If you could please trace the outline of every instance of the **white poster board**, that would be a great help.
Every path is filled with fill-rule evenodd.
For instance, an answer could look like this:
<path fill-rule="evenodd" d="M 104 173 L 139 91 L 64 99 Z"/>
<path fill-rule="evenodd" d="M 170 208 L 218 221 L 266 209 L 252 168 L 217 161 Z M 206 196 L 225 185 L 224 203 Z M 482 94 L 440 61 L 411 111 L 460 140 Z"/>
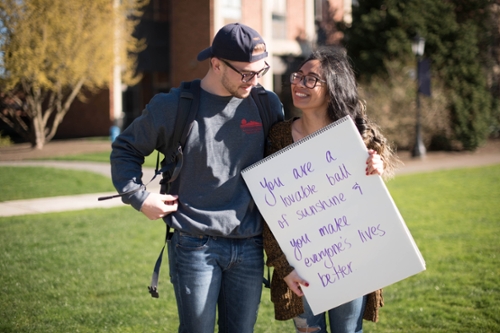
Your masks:
<path fill-rule="evenodd" d="M 244 169 L 242 175 L 260 211 L 290 263 L 302 278 L 309 282 L 309 286 L 302 289 L 314 313 L 320 313 L 411 276 L 425 270 L 425 263 L 406 225 L 380 176 L 366 176 L 367 149 L 350 117 L 346 117 Z"/>

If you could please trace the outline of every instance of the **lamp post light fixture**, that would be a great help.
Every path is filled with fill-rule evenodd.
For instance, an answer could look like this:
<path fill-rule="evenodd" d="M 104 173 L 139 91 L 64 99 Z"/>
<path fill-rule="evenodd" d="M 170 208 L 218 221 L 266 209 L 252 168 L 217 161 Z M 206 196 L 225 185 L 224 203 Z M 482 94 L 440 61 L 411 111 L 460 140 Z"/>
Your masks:
<path fill-rule="evenodd" d="M 416 73 L 417 88 L 416 97 L 416 133 L 415 144 L 412 152 L 412 156 L 416 158 L 421 158 L 425 157 L 426 153 L 426 149 L 423 143 L 422 135 L 421 130 L 421 122 L 420 101 L 419 97 L 420 93 L 420 86 L 421 82 L 419 66 L 420 66 L 421 59 L 424 53 L 425 43 L 425 39 L 417 34 L 412 41 L 412 50 L 416 57 L 417 62 Z"/>
<path fill-rule="evenodd" d="M 417 34 L 413 39 L 412 42 L 412 50 L 415 55 L 420 58 L 421 57 L 423 56 L 425 47 L 425 38 L 424 38 Z"/>

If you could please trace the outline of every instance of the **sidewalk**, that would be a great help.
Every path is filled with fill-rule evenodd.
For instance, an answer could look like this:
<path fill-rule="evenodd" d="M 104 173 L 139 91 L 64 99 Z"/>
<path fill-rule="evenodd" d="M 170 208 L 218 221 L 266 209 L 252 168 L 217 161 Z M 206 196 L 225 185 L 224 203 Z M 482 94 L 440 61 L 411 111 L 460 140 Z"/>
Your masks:
<path fill-rule="evenodd" d="M 32 160 L 38 158 L 46 158 L 76 154 L 110 151 L 110 142 L 82 140 L 51 142 L 41 151 L 32 150 L 28 145 L 24 144 L 0 148 L 0 166 L 39 166 L 90 171 L 110 177 L 110 166 L 106 163 L 78 162 L 66 161 L 48 161 Z M 500 164 L 500 140 L 488 141 L 488 143 L 474 152 L 428 152 L 424 159 L 412 159 L 409 152 L 403 151 L 398 153 L 404 165 L 396 172 L 396 176 L 411 173 L 427 172 L 457 168 L 485 166 L 486 165 Z M 123 205 L 120 198 L 116 198 L 98 202 L 97 197 L 117 194 L 112 192 L 35 199 L 0 202 L 0 217 L 87 209 L 94 208 L 109 208 Z M 146 167 L 143 171 L 143 181 L 147 183 L 154 174 L 154 169 Z M 149 192 L 159 192 L 159 179 L 155 179 L 148 187 Z"/>

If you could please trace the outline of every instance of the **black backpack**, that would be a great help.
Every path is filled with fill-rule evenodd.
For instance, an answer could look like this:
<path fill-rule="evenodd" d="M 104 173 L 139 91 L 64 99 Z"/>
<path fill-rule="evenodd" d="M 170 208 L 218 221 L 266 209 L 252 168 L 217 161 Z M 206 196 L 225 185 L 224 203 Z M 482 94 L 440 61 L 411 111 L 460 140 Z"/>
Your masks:
<path fill-rule="evenodd" d="M 162 179 L 160 182 L 160 193 L 164 194 L 168 193 L 171 184 L 178 176 L 183 164 L 183 149 L 194 122 L 199 105 L 200 89 L 200 79 L 188 82 L 182 82 L 175 124 L 173 140 L 174 145 L 169 149 L 161 163 L 161 168 L 159 171 L 159 151 L 157 157 L 155 176 L 162 173 Z M 283 120 L 283 114 L 280 112 L 272 112 L 267 91 L 260 84 L 251 89 L 251 96 L 258 107 L 266 140 L 271 126 L 278 121 Z M 158 288 L 157 288 L 163 253 L 166 245 L 172 235 L 170 228 L 166 223 L 166 230 L 165 243 L 160 253 L 155 265 L 152 276 L 151 284 L 148 288 L 152 297 L 159 298 Z M 269 271 L 268 278 L 263 278 L 263 283 L 269 288 Z"/>

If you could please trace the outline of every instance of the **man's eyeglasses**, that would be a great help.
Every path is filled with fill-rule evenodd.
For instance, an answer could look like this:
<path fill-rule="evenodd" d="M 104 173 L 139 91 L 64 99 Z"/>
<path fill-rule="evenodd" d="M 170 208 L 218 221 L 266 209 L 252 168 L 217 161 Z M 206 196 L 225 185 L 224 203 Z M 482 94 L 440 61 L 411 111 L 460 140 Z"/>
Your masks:
<path fill-rule="evenodd" d="M 307 88 L 312 89 L 316 86 L 318 81 L 321 82 L 326 83 L 326 81 L 320 79 L 314 76 L 310 75 L 305 75 L 296 72 L 291 74 L 290 78 L 290 82 L 293 84 L 298 84 L 301 82 Z"/>
<path fill-rule="evenodd" d="M 234 67 L 228 62 L 223 59 L 219 59 L 230 68 L 242 76 L 241 80 L 244 84 L 250 81 L 256 76 L 258 77 L 256 78 L 260 78 L 266 74 L 270 68 L 270 67 L 266 61 L 265 63 L 266 67 L 265 67 L 261 70 L 258 72 L 253 72 L 243 73 Z"/>

